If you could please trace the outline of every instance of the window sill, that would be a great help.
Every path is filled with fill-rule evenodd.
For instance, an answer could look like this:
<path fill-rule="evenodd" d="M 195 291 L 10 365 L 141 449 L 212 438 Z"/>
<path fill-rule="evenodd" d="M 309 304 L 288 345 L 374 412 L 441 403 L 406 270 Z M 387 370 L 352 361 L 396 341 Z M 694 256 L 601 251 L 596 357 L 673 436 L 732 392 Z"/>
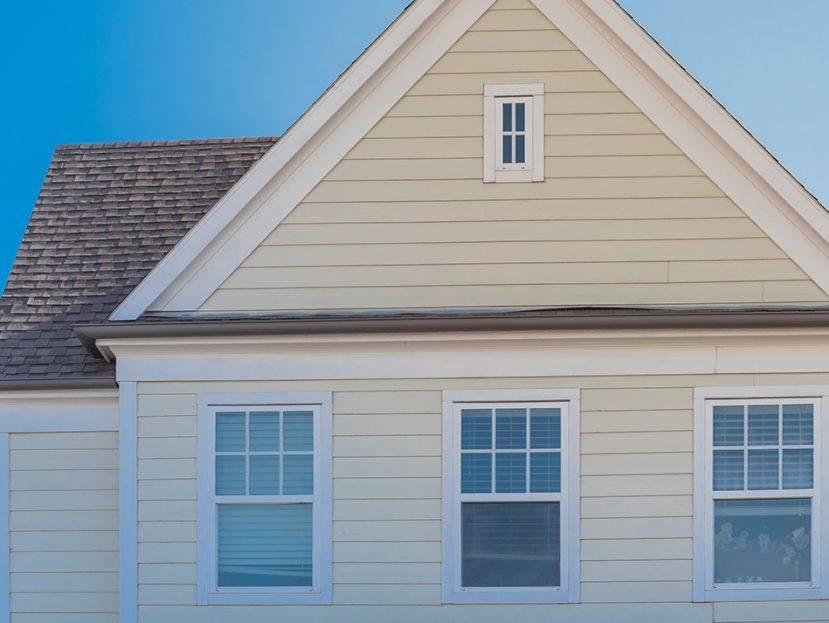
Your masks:
<path fill-rule="evenodd" d="M 488 591 L 475 590 L 465 591 L 444 591 L 442 600 L 444 604 L 553 604 L 578 603 L 578 596 L 574 595 L 569 592 L 560 590 L 538 590 L 525 589 L 516 591 L 502 591 L 498 590 Z"/>
<path fill-rule="evenodd" d="M 210 592 L 199 596 L 196 605 L 318 605 L 331 603 L 331 595 L 319 592 Z"/>
<path fill-rule="evenodd" d="M 695 595 L 694 602 L 724 602 L 747 601 L 768 601 L 817 600 L 825 598 L 821 593 L 821 589 L 817 587 L 794 587 L 790 588 L 736 588 L 710 589 L 704 590 L 702 595 Z"/>

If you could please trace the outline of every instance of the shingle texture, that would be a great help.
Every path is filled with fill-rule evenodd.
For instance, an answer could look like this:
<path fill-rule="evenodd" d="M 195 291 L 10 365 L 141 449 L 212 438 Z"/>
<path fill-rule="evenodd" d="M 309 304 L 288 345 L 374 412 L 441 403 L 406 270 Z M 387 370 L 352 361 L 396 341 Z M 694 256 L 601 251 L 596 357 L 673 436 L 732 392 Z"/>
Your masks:
<path fill-rule="evenodd" d="M 0 304 L 0 380 L 113 377 L 113 366 L 89 355 L 73 332 L 74 325 L 105 320 L 111 312 L 185 234 L 275 142 L 275 137 L 248 139 L 74 145 L 57 147 Z"/>

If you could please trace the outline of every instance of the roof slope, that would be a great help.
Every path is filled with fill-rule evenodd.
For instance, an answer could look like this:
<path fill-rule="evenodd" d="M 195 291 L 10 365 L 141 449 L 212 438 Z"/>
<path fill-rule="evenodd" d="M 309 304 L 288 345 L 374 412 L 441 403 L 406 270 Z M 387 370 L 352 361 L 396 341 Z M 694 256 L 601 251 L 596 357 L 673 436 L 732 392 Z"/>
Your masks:
<path fill-rule="evenodd" d="M 0 307 L 0 380 L 93 377 L 113 377 L 113 366 L 90 356 L 71 329 L 75 324 L 102 321 L 188 231 L 277 140 L 273 137 L 165 142 L 148 142 L 58 146 L 16 259 Z"/>

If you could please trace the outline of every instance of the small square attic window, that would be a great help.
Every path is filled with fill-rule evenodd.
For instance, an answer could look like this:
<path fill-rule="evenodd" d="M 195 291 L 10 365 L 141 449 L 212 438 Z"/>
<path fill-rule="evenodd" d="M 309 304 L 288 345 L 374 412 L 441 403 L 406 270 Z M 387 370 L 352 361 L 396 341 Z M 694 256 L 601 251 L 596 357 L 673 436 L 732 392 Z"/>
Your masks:
<path fill-rule="evenodd" d="M 527 182 L 544 180 L 544 84 L 524 85 L 486 85 L 484 93 L 484 182 Z"/>

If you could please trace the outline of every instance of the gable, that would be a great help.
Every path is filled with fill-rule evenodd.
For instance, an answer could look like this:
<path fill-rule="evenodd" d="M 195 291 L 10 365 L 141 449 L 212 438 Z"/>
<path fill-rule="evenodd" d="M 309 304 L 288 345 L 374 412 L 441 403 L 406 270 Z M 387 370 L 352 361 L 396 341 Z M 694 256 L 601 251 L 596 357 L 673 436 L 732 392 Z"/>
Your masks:
<path fill-rule="evenodd" d="M 418 0 L 402 15 L 119 306 L 110 319 L 133 320 L 147 310 L 171 313 L 389 308 L 448 307 L 464 306 L 637 305 L 797 305 L 825 303 L 829 285 L 829 214 L 612 0 Z M 516 83 L 541 74 L 546 95 L 547 181 L 514 188 L 481 184 L 480 150 L 480 91 L 470 91 L 499 76 Z M 368 256 L 385 244 L 406 255 L 376 262 Z M 444 282 L 429 283 L 417 275 L 431 268 Z M 408 210 L 375 215 L 383 204 Z M 638 263 L 656 272 L 630 274 Z M 503 218 L 503 206 L 512 206 L 514 216 Z M 509 303 L 492 295 L 509 291 Z M 346 209 L 369 210 L 365 218 Z M 516 271 L 516 265 L 533 265 L 529 271 Z M 477 278 L 462 265 L 486 274 Z M 626 277 L 612 278 L 613 267 Z"/>
<path fill-rule="evenodd" d="M 677 306 L 813 304 L 827 302 L 828 296 L 797 264 L 529 0 L 498 0 L 427 72 L 199 308 L 205 312 L 595 306 Z M 544 183 L 483 184 L 483 93 L 485 84 L 545 84 L 545 179 Z"/>

